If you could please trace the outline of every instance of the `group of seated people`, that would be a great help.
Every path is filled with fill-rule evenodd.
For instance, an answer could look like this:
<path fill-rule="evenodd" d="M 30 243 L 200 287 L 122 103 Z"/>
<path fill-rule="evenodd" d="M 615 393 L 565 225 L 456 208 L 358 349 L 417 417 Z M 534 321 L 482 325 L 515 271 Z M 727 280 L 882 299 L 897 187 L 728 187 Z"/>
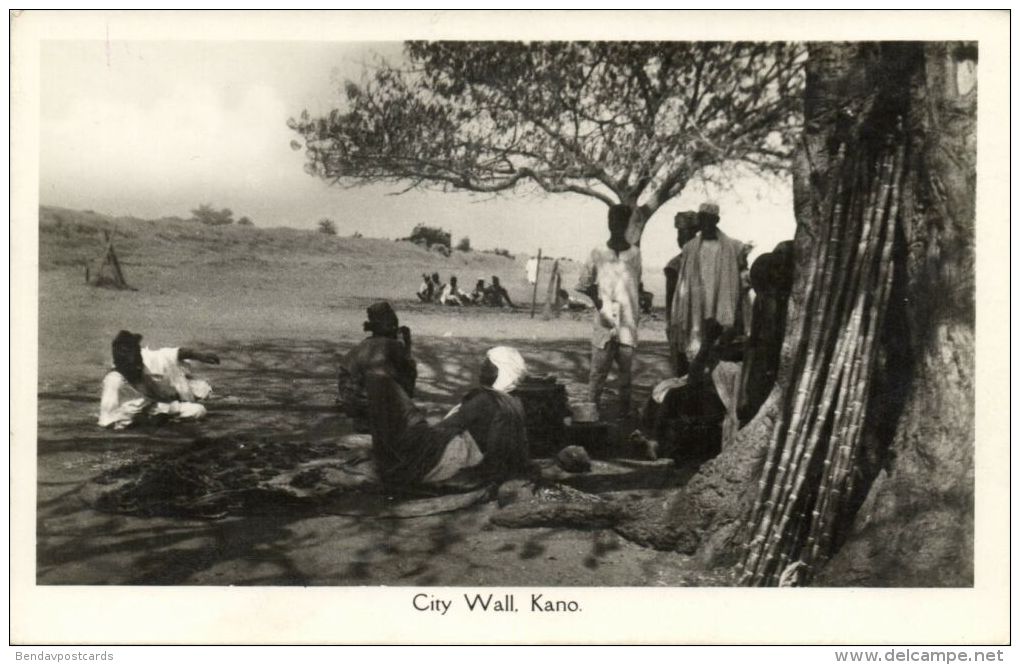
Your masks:
<path fill-rule="evenodd" d="M 477 385 L 441 420 L 433 424 L 413 401 L 417 371 L 411 351 L 411 330 L 400 325 L 396 314 L 388 302 L 380 301 L 369 307 L 364 329 L 371 333 L 342 358 L 338 381 L 338 405 L 354 420 L 356 429 L 371 434 L 373 466 L 382 485 L 399 488 L 476 486 L 525 474 L 531 469 L 522 404 L 511 392 L 528 373 L 525 361 L 516 349 L 503 346 L 489 349 L 480 363 Z M 207 412 L 199 402 L 212 392 L 208 384 L 190 376 L 189 360 L 219 364 L 217 355 L 184 348 L 142 349 L 141 335 L 122 330 L 112 342 L 114 367 L 104 378 L 98 425 L 118 430 L 136 423 L 201 419 Z"/>
<path fill-rule="evenodd" d="M 438 273 L 430 274 L 422 274 L 422 282 L 417 292 L 417 296 L 421 302 L 434 302 L 449 306 L 463 306 L 472 305 L 498 307 L 509 306 L 511 309 L 515 307 L 507 291 L 501 284 L 497 276 L 491 276 L 491 284 L 486 285 L 484 278 L 477 280 L 475 287 L 469 294 L 459 288 L 456 276 L 451 276 L 448 284 L 443 284 Z"/>

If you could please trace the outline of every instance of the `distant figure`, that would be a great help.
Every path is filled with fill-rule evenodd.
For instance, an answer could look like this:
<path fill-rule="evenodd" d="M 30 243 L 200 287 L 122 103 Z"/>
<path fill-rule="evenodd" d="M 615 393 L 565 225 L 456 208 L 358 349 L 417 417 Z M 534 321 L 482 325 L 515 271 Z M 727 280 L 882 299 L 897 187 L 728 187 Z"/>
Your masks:
<path fill-rule="evenodd" d="M 431 302 L 433 299 L 435 291 L 435 285 L 433 282 L 431 277 L 427 274 L 422 274 L 422 278 L 423 280 L 417 292 L 417 296 L 421 302 Z"/>
<path fill-rule="evenodd" d="M 666 329 L 668 339 L 672 339 L 672 327 L 670 323 L 672 319 L 672 306 L 680 271 L 681 260 L 683 256 L 683 247 L 697 235 L 697 213 L 693 211 L 685 211 L 676 214 L 674 222 L 677 233 L 677 245 L 680 250 L 667 264 L 664 269 L 665 279 L 665 313 L 667 324 Z M 685 376 L 688 369 L 688 361 L 685 355 L 676 353 L 674 347 L 671 343 L 671 360 L 675 376 Z"/>
<path fill-rule="evenodd" d="M 505 288 L 501 285 L 499 277 L 493 275 L 491 278 L 491 284 L 486 293 L 486 304 L 495 307 L 502 307 L 505 302 L 509 307 L 514 308 L 515 306 L 511 300 L 508 293 Z"/>
<path fill-rule="evenodd" d="M 456 276 L 451 276 L 450 281 L 443 289 L 440 296 L 440 301 L 443 305 L 452 306 L 460 306 L 470 302 L 470 298 L 464 292 L 459 289 Z"/>
<path fill-rule="evenodd" d="M 486 296 L 487 290 L 484 279 L 478 279 L 474 289 L 470 295 L 470 301 L 472 305 L 483 305 Z"/>
<path fill-rule="evenodd" d="M 187 361 L 194 360 L 210 364 L 219 364 L 220 360 L 216 354 L 184 348 L 164 348 L 153 350 L 139 346 L 142 336 L 122 329 L 111 344 L 114 369 L 104 376 L 98 425 L 119 430 L 144 420 L 166 418 L 174 421 L 200 419 L 206 415 L 206 408 L 197 402 L 209 396 L 212 390 L 206 381 L 191 378 Z"/>
<path fill-rule="evenodd" d="M 615 205 L 609 208 L 608 222 L 610 237 L 606 244 L 592 250 L 581 272 L 577 290 L 591 298 L 596 307 L 592 338 L 592 354 L 589 381 L 589 400 L 598 404 L 611 366 L 615 362 L 618 371 L 620 412 L 622 418 L 630 417 L 631 410 L 631 369 L 637 342 L 638 321 L 640 316 L 639 287 L 641 280 L 641 254 L 639 248 L 631 245 L 625 237 L 631 213 L 630 207 L 623 205 Z"/>
<path fill-rule="evenodd" d="M 431 276 L 433 288 L 432 302 L 437 302 L 442 294 L 446 287 L 441 280 L 438 272 L 434 272 Z"/>
<path fill-rule="evenodd" d="M 566 309 L 570 311 L 583 311 L 588 309 L 589 305 L 584 301 L 571 295 L 567 290 L 561 288 L 558 290 L 557 297 L 557 308 Z"/>
<path fill-rule="evenodd" d="M 380 371 L 389 374 L 409 397 L 413 397 L 417 375 L 416 364 L 411 354 L 411 331 L 405 326 L 399 326 L 399 320 L 391 305 L 385 301 L 379 301 L 368 307 L 367 312 L 368 319 L 363 325 L 363 329 L 371 334 L 345 355 L 338 371 L 338 386 L 337 405 L 354 421 L 355 431 L 368 432 L 368 404 L 365 389 L 365 373 L 369 371 Z"/>
<path fill-rule="evenodd" d="M 639 296 L 641 313 L 651 315 L 654 298 L 654 294 L 645 290 L 642 282 L 639 286 Z"/>

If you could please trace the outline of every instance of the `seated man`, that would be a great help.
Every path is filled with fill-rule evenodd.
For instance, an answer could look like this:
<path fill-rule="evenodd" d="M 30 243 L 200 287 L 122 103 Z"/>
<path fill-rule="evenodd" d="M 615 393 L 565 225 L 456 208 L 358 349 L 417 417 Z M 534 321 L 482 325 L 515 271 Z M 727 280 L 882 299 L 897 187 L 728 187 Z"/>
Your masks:
<path fill-rule="evenodd" d="M 98 426 L 121 429 L 146 419 L 164 417 L 174 420 L 197 419 L 205 416 L 206 408 L 196 402 L 211 394 L 211 388 L 207 382 L 190 378 L 187 361 L 194 360 L 211 364 L 220 364 L 217 355 L 184 348 L 165 348 L 153 350 L 139 346 L 142 336 L 122 329 L 112 342 L 113 368 L 103 379 Z"/>
<path fill-rule="evenodd" d="M 382 482 L 393 486 L 410 487 L 454 481 L 495 482 L 525 473 L 530 467 L 522 406 L 517 399 L 509 394 L 526 373 L 525 363 L 517 351 L 509 347 L 497 347 L 488 351 L 480 369 L 478 387 L 472 391 L 439 423 L 430 426 L 422 412 L 400 386 L 392 370 L 394 363 L 378 363 L 364 371 L 374 463 Z"/>
<path fill-rule="evenodd" d="M 639 301 L 641 313 L 651 315 L 654 298 L 654 294 L 644 289 L 643 283 L 639 283 Z"/>
<path fill-rule="evenodd" d="M 368 432 L 368 403 L 365 391 L 365 372 L 381 366 L 394 377 L 409 397 L 413 397 L 417 375 L 416 364 L 411 355 L 411 330 L 405 326 L 399 326 L 397 315 L 387 301 L 373 303 L 367 310 L 368 319 L 362 327 L 372 334 L 348 352 L 341 362 L 338 374 L 338 391 L 337 404 L 354 422 L 355 431 Z"/>
<path fill-rule="evenodd" d="M 422 274 L 422 278 L 423 280 L 417 292 L 417 296 L 421 302 L 431 302 L 433 299 L 435 291 L 435 286 L 431 277 L 427 274 Z"/>
<path fill-rule="evenodd" d="M 734 427 L 736 393 L 734 379 L 739 377 L 739 371 L 734 375 L 734 366 L 741 358 L 743 340 L 730 329 L 724 329 L 716 320 L 708 319 L 702 324 L 702 339 L 697 355 L 691 360 L 688 373 L 682 377 L 673 377 L 662 381 L 654 387 L 643 411 L 642 431 L 657 442 L 653 448 L 658 456 L 671 456 L 683 451 L 674 450 L 676 432 L 669 432 L 669 423 L 683 417 L 688 421 L 699 421 L 703 425 L 715 422 L 720 426 L 718 434 L 724 429 Z M 722 441 L 713 441 L 712 446 L 720 446 Z"/>
<path fill-rule="evenodd" d="M 557 290 L 557 308 L 562 309 L 566 309 L 572 311 L 586 311 L 590 306 L 587 302 L 573 296 L 565 289 L 561 288 Z"/>
<path fill-rule="evenodd" d="M 469 296 L 459 289 L 456 276 L 451 276 L 450 281 L 443 289 L 440 298 L 440 302 L 445 305 L 454 306 L 460 306 L 470 302 Z"/>
<path fill-rule="evenodd" d="M 485 298 L 487 290 L 484 279 L 479 279 L 476 283 L 475 289 L 471 292 L 470 297 L 471 304 L 476 305 L 482 305 Z"/>
<path fill-rule="evenodd" d="M 491 284 L 486 293 L 486 304 L 495 307 L 502 307 L 504 302 L 511 308 L 515 307 L 511 300 L 507 291 L 501 284 L 498 276 L 491 276 Z"/>

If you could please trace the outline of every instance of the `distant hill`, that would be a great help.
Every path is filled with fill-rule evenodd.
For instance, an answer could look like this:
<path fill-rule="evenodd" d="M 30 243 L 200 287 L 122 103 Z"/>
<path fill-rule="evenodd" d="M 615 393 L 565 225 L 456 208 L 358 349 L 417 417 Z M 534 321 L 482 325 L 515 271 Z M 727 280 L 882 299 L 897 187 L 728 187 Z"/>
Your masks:
<path fill-rule="evenodd" d="M 478 250 L 467 252 L 453 251 L 449 257 L 409 242 L 375 238 L 332 236 L 308 230 L 230 225 L 210 226 L 176 217 L 148 220 L 40 205 L 39 216 L 39 271 L 79 271 L 84 281 L 84 263 L 99 256 L 103 249 L 102 230 L 110 231 L 128 282 L 142 291 L 201 293 L 203 289 L 241 293 L 268 286 L 297 298 L 324 299 L 347 297 L 413 300 L 423 273 L 439 272 L 443 281 L 456 274 L 462 288 L 470 291 L 476 280 L 498 275 L 516 302 L 530 302 L 532 289 L 525 276 L 526 255 L 512 259 Z M 575 285 L 580 265 L 568 259 L 559 260 L 565 289 Z M 543 261 L 538 300 L 543 301 L 550 261 Z"/>

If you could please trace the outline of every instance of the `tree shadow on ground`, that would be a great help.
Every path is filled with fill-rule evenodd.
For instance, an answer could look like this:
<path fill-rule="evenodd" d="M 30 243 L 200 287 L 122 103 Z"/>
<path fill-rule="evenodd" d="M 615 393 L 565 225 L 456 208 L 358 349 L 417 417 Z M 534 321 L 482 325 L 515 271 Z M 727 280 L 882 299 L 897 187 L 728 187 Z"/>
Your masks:
<path fill-rule="evenodd" d="M 220 355 L 221 366 L 196 366 L 196 373 L 211 381 L 215 393 L 208 403 L 209 417 L 201 422 L 138 426 L 117 432 L 97 428 L 98 388 L 104 369 L 63 377 L 60 384 L 39 385 L 37 516 L 37 581 L 42 584 L 462 584 L 471 579 L 501 584 L 501 571 L 493 561 L 538 559 L 558 530 L 536 530 L 511 551 L 494 549 L 479 555 L 465 541 L 490 528 L 491 503 L 448 514 L 408 519 L 372 519 L 325 515 L 310 520 L 307 514 L 267 514 L 213 521 L 165 518 L 145 518 L 96 512 L 81 500 L 80 488 L 104 471 L 155 454 L 184 448 L 200 437 L 257 436 L 295 442 L 332 441 L 351 433 L 351 424 L 334 406 L 338 359 L 359 341 L 264 339 L 255 343 L 230 341 L 204 346 Z M 415 339 L 414 354 L 419 364 L 418 403 L 433 415 L 447 411 L 475 384 L 477 368 L 486 349 L 499 345 L 515 346 L 523 353 L 533 374 L 554 374 L 561 382 L 586 383 L 590 348 L 586 340 L 474 339 L 422 337 Z M 667 369 L 665 344 L 642 346 L 635 374 L 635 393 L 645 396 Z M 593 570 L 611 549 L 595 536 L 583 565 Z"/>

